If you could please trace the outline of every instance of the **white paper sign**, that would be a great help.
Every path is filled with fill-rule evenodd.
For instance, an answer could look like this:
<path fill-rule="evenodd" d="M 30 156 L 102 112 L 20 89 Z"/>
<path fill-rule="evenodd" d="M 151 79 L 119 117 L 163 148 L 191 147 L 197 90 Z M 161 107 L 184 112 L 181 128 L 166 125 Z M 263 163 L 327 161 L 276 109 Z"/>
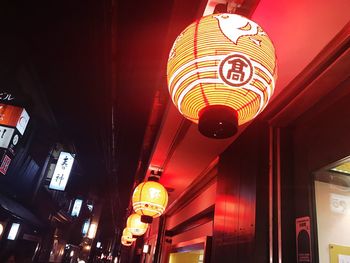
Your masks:
<path fill-rule="evenodd" d="M 0 125 L 0 146 L 1 148 L 5 148 L 7 149 L 9 145 L 14 132 L 14 128 L 7 127 Z"/>
<path fill-rule="evenodd" d="M 350 205 L 350 198 L 349 196 L 332 193 L 330 195 L 330 207 L 332 212 L 336 213 L 345 214 L 349 214 L 350 210 L 349 211 Z"/>
<path fill-rule="evenodd" d="M 74 162 L 74 157 L 75 156 L 70 153 L 66 152 L 61 152 L 54 171 L 49 187 L 50 189 L 64 191 L 70 175 L 70 172 Z"/>
<path fill-rule="evenodd" d="M 17 130 L 21 133 L 22 136 L 26 128 L 30 118 L 28 114 L 24 108 L 19 118 L 16 126 Z"/>
<path fill-rule="evenodd" d="M 72 213 L 71 211 L 71 216 L 75 217 L 73 216 L 77 217 L 79 216 L 82 204 L 82 200 L 80 199 L 76 199 L 73 206 Z"/>
<path fill-rule="evenodd" d="M 350 256 L 348 255 L 343 255 L 339 254 L 338 257 L 338 262 L 341 263 L 350 263 Z"/>

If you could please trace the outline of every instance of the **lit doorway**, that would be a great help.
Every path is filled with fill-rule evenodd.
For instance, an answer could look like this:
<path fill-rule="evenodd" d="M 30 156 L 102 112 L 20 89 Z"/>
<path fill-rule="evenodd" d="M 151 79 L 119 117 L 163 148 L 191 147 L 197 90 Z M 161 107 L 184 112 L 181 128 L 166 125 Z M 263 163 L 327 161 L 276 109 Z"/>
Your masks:
<path fill-rule="evenodd" d="M 350 156 L 338 162 L 331 164 L 315 173 L 315 179 L 314 183 L 315 189 L 315 196 L 317 228 L 318 250 L 319 263 L 350 263 Z"/>

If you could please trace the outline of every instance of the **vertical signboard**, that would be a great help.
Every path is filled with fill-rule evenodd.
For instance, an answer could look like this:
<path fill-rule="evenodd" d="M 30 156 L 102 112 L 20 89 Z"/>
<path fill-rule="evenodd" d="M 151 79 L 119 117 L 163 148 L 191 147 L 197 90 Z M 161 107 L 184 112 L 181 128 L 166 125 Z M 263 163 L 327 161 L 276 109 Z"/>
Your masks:
<path fill-rule="evenodd" d="M 79 216 L 82 205 L 82 202 L 84 202 L 80 199 L 75 199 L 75 201 L 71 212 L 71 216 L 73 217 L 77 217 Z"/>
<path fill-rule="evenodd" d="M 74 154 L 62 151 L 59 156 L 53 175 L 50 182 L 49 189 L 55 190 L 64 191 L 68 181 L 70 174 L 74 161 Z"/>
<path fill-rule="evenodd" d="M 306 216 L 308 217 L 301 217 L 296 219 L 296 240 L 297 258 L 297 262 L 300 263 L 312 262 L 311 243 L 311 236 L 310 221 L 310 217 Z"/>
<path fill-rule="evenodd" d="M 7 171 L 12 159 L 10 157 L 7 153 L 9 153 L 6 150 L 2 149 L 0 149 L 0 174 L 5 175 Z"/>

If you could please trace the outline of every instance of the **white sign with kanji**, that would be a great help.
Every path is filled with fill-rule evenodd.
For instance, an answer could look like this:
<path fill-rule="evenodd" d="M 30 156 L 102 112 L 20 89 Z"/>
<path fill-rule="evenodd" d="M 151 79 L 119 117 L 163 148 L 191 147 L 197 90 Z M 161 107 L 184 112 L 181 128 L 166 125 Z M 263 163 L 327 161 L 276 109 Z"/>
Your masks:
<path fill-rule="evenodd" d="M 66 152 L 61 152 L 58 160 L 52 177 L 50 182 L 49 189 L 64 191 L 68 181 L 70 174 L 70 172 L 74 162 L 74 155 L 70 153 Z"/>

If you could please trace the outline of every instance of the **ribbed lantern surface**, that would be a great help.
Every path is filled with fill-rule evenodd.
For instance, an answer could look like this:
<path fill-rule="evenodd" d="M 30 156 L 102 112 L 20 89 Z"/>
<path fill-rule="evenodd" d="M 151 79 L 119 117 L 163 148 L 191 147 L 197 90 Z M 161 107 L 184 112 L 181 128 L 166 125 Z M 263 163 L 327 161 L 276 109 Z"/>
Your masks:
<path fill-rule="evenodd" d="M 247 18 L 233 14 L 214 14 L 202 18 L 188 26 L 176 39 L 169 55 L 167 70 L 168 88 L 173 102 L 183 116 L 196 123 L 201 122 L 200 118 L 208 108 L 214 109 L 213 115 L 220 115 L 222 110 L 232 110 L 232 116 L 236 119 L 237 125 L 241 125 L 251 120 L 265 108 L 273 93 L 277 76 L 275 51 L 272 42 L 260 26 Z M 217 125 L 225 125 L 219 120 Z"/>
<path fill-rule="evenodd" d="M 136 187 L 133 193 L 132 199 L 133 209 L 137 214 L 142 215 L 149 216 L 155 218 L 160 216 L 164 211 L 167 205 L 168 201 L 168 195 L 167 191 L 162 184 L 154 181 L 148 181 L 140 184 Z"/>

